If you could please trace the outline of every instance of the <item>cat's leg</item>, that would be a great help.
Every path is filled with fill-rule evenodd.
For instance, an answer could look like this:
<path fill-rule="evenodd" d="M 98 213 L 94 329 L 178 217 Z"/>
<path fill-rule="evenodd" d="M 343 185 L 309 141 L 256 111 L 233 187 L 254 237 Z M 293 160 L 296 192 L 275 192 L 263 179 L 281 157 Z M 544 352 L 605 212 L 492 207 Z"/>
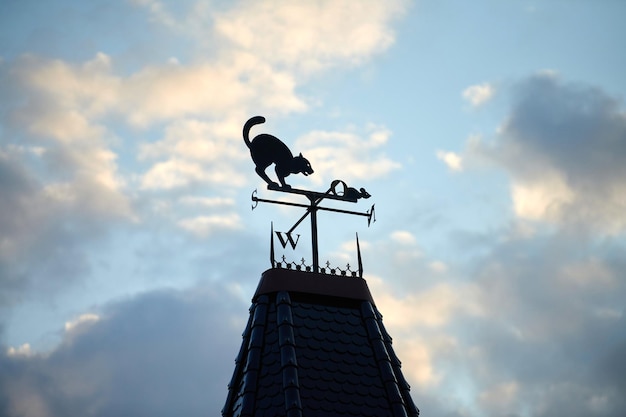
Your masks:
<path fill-rule="evenodd" d="M 260 168 L 261 167 L 256 167 L 255 171 L 256 171 L 259 176 L 268 184 L 268 188 L 273 187 L 279 187 L 279 184 L 273 181 L 269 178 L 265 172 L 265 170 Z"/>
<path fill-rule="evenodd" d="M 285 182 L 285 177 L 290 174 L 286 174 L 286 175 L 279 169 L 278 164 L 275 168 L 276 175 L 280 182 L 283 188 L 291 188 L 291 186 Z"/>

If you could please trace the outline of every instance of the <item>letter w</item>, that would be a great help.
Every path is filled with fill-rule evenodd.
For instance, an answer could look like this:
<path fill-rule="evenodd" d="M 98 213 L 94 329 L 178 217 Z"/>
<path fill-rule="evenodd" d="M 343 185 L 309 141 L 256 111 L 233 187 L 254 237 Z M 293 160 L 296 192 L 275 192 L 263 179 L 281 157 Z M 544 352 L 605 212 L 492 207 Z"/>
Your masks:
<path fill-rule="evenodd" d="M 299 240 L 300 235 L 298 233 L 296 240 L 294 241 L 292 236 L 290 232 L 283 233 L 286 235 L 286 239 L 282 236 L 283 232 L 276 231 L 276 234 L 283 248 L 286 248 L 287 243 L 291 244 L 292 249 L 296 250 L 295 249 Z"/>

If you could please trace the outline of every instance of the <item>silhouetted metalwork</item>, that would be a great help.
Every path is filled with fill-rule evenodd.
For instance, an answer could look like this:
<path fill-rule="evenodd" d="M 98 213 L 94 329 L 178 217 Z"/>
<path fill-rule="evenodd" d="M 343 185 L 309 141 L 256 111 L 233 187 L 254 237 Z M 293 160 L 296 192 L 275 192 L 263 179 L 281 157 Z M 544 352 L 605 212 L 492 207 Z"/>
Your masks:
<path fill-rule="evenodd" d="M 324 267 L 319 268 L 319 273 L 332 275 L 358 277 L 362 278 L 362 266 L 361 264 L 357 270 L 353 270 L 348 262 L 345 267 L 332 266 L 328 260 Z M 312 265 L 308 265 L 303 257 L 299 262 L 291 261 L 287 261 L 285 256 L 283 255 L 280 261 L 273 260 L 273 267 L 279 269 L 284 269 L 308 272 L 312 272 L 313 268 Z"/>
<path fill-rule="evenodd" d="M 375 218 L 374 204 L 367 212 L 359 212 L 319 206 L 324 199 L 355 203 L 361 199 L 368 199 L 371 195 L 363 188 L 350 187 L 342 180 L 333 180 L 326 192 L 319 192 L 293 188 L 285 182 L 285 177 L 293 173 L 302 173 L 307 176 L 314 172 L 309 162 L 301 154 L 295 157 L 284 143 L 274 136 L 266 134 L 257 135 L 253 140 L 249 140 L 249 133 L 252 126 L 262 123 L 266 120 L 260 116 L 256 116 L 246 122 L 243 129 L 243 138 L 250 151 L 257 173 L 268 185 L 269 190 L 305 196 L 308 200 L 309 204 L 272 200 L 258 197 L 255 189 L 251 197 L 253 211 L 257 206 L 259 202 L 305 208 L 307 212 L 286 232 L 274 231 L 272 222 L 270 259 L 272 266 L 279 268 L 284 267 L 316 272 L 320 272 L 319 260 L 317 226 L 317 214 L 319 210 L 367 217 L 368 227 Z M 304 259 L 299 263 L 281 261 L 276 261 L 274 254 L 274 235 L 276 235 L 282 247 L 286 249 L 288 244 L 293 250 L 298 245 L 300 235 L 293 236 L 294 230 L 310 215 L 311 226 L 312 252 L 312 266 L 306 266 Z M 280 184 L 273 181 L 268 177 L 265 171 L 272 163 L 275 164 L 275 171 Z M 332 268 L 327 264 L 328 269 L 333 275 L 337 270 L 342 275 L 350 274 L 356 276 L 356 271 L 351 271 L 349 264 L 346 269 Z M 358 277 L 362 277 L 363 271 L 359 244 L 357 234 Z M 326 268 L 322 268 L 321 272 L 325 274 Z"/>

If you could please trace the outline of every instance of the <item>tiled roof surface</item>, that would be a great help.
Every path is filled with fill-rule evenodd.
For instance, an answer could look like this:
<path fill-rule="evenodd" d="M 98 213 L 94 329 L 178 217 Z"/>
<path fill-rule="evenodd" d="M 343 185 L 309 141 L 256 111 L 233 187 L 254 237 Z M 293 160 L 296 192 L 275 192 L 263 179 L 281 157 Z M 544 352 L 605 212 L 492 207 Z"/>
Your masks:
<path fill-rule="evenodd" d="M 250 309 L 250 318 L 243 336 L 242 346 L 237 359 L 226 402 L 222 414 L 226 417 L 286 416 L 290 417 L 345 416 L 372 416 L 381 417 L 418 416 L 419 412 L 409 395 L 409 387 L 400 370 L 400 362 L 392 349 L 391 340 L 382 323 L 382 317 L 370 300 L 354 299 L 289 291 L 257 295 Z"/>

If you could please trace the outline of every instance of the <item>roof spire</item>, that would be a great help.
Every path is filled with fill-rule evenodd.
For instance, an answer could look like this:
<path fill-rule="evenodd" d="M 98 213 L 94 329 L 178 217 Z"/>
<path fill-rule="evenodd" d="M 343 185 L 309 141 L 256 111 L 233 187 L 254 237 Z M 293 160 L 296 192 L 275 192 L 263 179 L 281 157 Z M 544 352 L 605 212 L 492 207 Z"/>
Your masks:
<path fill-rule="evenodd" d="M 394 353 L 391 337 L 387 333 L 363 275 L 363 268 L 358 232 L 356 236 L 358 268 L 353 271 L 348 263 L 344 269 L 331 267 L 329 261 L 320 269 L 317 248 L 317 212 L 321 210 L 368 217 L 368 226 L 374 218 L 374 206 L 366 213 L 324 207 L 319 204 L 325 199 L 356 203 L 358 199 L 371 196 L 362 188 L 358 191 L 339 180 L 333 181 L 326 193 L 290 188 L 283 179 L 290 173 L 281 171 L 281 160 L 273 153 L 290 152 L 278 139 L 262 134 L 249 141 L 249 128 L 265 120 L 258 116 L 249 120 L 244 127 L 244 137 L 256 166 L 256 171 L 268 184 L 269 190 L 307 197 L 309 204 L 258 198 L 256 189 L 252 195 L 253 209 L 261 202 L 304 208 L 306 213 L 286 232 L 275 231 L 271 222 L 270 258 L 272 267 L 263 273 L 253 298 L 248 321 L 222 413 L 223 417 L 254 417 L 267 415 L 291 417 L 314 416 L 338 416 L 419 417 L 419 411 L 410 396 L 408 384 L 402 375 L 400 361 Z M 295 228 L 309 216 L 311 220 L 313 267 L 307 266 L 304 259 L 297 262 L 286 262 L 284 254 L 279 262 L 275 259 L 274 235 L 284 249 L 297 247 L 300 235 L 293 235 Z M 281 185 L 268 179 L 264 171 L 270 163 L 277 163 L 276 172 Z M 312 173 L 311 165 L 300 160 L 297 166 L 308 168 L 297 172 Z"/>

